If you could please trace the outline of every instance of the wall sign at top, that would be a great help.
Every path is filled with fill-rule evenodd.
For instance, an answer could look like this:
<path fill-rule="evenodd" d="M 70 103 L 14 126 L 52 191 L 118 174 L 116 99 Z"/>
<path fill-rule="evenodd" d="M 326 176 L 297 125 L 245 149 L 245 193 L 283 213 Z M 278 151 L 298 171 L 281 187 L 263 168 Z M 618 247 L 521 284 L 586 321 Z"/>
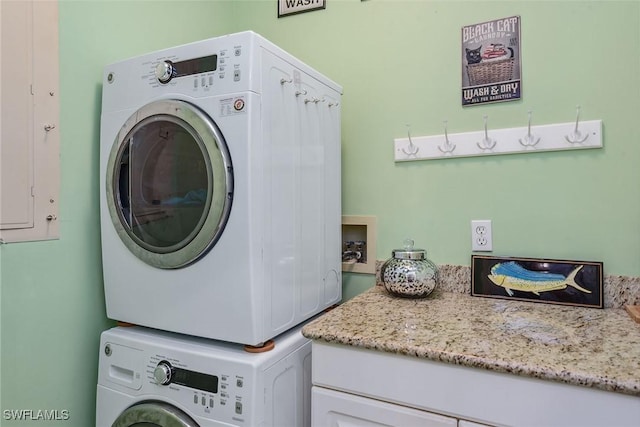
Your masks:
<path fill-rule="evenodd" d="M 325 9 L 326 5 L 325 0 L 278 0 L 278 17 L 281 17 L 304 12 L 321 9 Z"/>
<path fill-rule="evenodd" d="M 521 69 L 520 16 L 513 16 L 500 19 L 462 27 L 462 88 L 461 97 L 463 106 L 477 105 L 487 103 L 517 100 L 521 98 Z"/>

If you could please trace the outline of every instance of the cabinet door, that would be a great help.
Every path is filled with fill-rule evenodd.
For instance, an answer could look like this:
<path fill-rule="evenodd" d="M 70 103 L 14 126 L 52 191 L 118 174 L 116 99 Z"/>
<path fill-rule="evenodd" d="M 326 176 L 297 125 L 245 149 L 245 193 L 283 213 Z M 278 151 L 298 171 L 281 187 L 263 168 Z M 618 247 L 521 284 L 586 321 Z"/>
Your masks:
<path fill-rule="evenodd" d="M 426 427 L 457 427 L 457 419 L 443 416 L 402 406 L 318 387 L 312 387 L 312 427 L 363 427 L 386 426 L 409 427 L 415 426 Z"/>
<path fill-rule="evenodd" d="M 30 48 L 33 44 L 33 3 L 26 2 L 3 2 L 1 6 L 2 18 L 2 66 L 0 74 L 1 78 L 1 122 L 0 191 L 2 198 L 0 205 L 0 229 L 33 228 L 33 112 L 34 104 L 32 92 L 33 72 L 33 53 Z"/>

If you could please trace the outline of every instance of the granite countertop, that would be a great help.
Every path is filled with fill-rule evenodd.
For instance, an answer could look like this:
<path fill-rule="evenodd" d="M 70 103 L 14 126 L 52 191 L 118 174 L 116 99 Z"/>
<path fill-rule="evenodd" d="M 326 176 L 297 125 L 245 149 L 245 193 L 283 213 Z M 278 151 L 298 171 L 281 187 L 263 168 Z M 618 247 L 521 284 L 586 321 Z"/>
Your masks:
<path fill-rule="evenodd" d="M 476 297 L 465 294 L 437 290 L 427 298 L 416 300 L 392 297 L 381 286 L 375 286 L 303 327 L 303 333 L 307 338 L 479 368 L 640 396 L 640 324 L 634 322 L 622 308 L 599 309 L 545 304 Z"/>

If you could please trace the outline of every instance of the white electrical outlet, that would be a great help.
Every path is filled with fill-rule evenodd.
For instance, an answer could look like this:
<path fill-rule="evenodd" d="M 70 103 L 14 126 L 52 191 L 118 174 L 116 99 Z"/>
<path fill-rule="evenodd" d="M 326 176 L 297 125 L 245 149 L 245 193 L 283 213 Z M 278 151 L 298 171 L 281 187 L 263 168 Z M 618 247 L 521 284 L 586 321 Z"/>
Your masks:
<path fill-rule="evenodd" d="M 472 251 L 484 251 L 488 252 L 492 251 L 492 220 L 471 220 L 471 227 Z"/>

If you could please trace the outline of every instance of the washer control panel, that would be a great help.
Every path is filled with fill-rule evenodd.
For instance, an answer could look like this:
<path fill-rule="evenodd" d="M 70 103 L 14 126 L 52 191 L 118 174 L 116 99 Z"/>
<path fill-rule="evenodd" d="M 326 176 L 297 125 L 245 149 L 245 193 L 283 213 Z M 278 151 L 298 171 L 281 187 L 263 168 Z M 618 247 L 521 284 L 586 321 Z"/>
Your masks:
<path fill-rule="evenodd" d="M 172 366 L 170 362 L 166 360 L 161 360 L 156 366 L 153 372 L 153 376 L 157 384 L 162 385 L 176 384 L 212 393 L 218 393 L 218 376 L 206 374 Z"/>
<path fill-rule="evenodd" d="M 218 420 L 239 421 L 248 421 L 245 417 L 250 400 L 248 377 L 239 372 L 204 372 L 190 367 L 185 361 L 158 354 L 149 358 L 147 366 L 147 386 L 155 389 L 155 393 L 161 393 L 191 408 L 193 412 L 201 416 Z"/>

